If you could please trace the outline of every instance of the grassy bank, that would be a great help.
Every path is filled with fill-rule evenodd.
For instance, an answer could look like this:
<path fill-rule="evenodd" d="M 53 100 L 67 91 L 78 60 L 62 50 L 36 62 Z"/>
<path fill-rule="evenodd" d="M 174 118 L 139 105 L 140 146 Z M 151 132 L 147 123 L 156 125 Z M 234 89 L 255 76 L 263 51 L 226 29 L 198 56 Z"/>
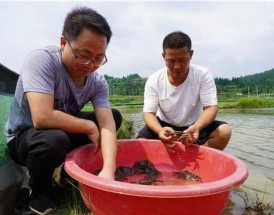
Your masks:
<path fill-rule="evenodd" d="M 220 101 L 218 102 L 218 106 L 220 109 L 224 108 L 243 109 L 253 109 L 270 108 L 274 108 L 274 98 L 253 97 L 246 97 L 242 98 L 236 99 L 233 101 Z M 110 102 L 112 107 L 120 109 L 127 108 L 142 108 L 143 106 L 143 96 L 111 96 L 110 98 Z M 84 110 L 91 110 L 91 105 L 87 105 Z"/>
<path fill-rule="evenodd" d="M 115 95 L 111 95 L 110 98 L 110 102 L 112 106 L 138 106 L 143 105 L 143 96 L 127 96 Z"/>
<path fill-rule="evenodd" d="M 221 108 L 233 108 L 246 109 L 250 109 L 267 108 L 274 108 L 274 99 L 272 98 L 253 97 L 245 97 L 233 102 L 219 102 L 218 105 Z"/>
<path fill-rule="evenodd" d="M 246 109 L 267 108 L 274 108 L 274 98 L 253 97 L 245 97 L 243 98 L 235 99 L 234 101 L 230 101 L 222 102 L 224 101 L 218 102 L 219 109 L 220 108 L 231 108 Z M 127 96 L 115 95 L 111 95 L 110 98 L 110 102 L 112 107 L 122 108 L 124 107 L 128 108 L 129 107 L 134 108 L 134 107 L 138 108 L 143 106 L 143 96 Z"/>

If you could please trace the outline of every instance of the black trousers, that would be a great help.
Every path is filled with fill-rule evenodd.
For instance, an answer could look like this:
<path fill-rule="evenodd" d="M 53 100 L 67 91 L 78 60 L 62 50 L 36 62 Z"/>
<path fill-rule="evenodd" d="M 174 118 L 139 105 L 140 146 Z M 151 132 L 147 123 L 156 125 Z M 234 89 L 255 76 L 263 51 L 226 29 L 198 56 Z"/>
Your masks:
<path fill-rule="evenodd" d="M 223 124 L 227 124 L 226 122 L 222 121 L 214 120 L 213 122 L 206 127 L 202 129 L 199 133 L 198 143 L 197 144 L 201 145 L 205 143 L 208 139 L 211 133 L 218 127 Z M 155 139 L 159 139 L 159 138 L 158 134 L 154 133 L 153 131 L 149 129 L 147 125 L 145 125 L 139 132 L 137 135 L 137 138 Z M 189 127 L 180 127 L 172 125 L 164 121 L 162 121 L 158 116 L 157 118 L 162 127 L 166 127 L 167 126 L 172 128 L 176 131 L 183 131 L 187 129 Z"/>
<path fill-rule="evenodd" d="M 91 143 L 86 134 L 67 133 L 59 129 L 41 129 L 31 128 L 22 132 L 14 138 L 8 143 L 9 154 L 11 158 L 19 164 L 27 167 L 30 175 L 30 186 L 34 189 L 42 190 L 47 189 L 51 186 L 52 176 L 55 168 L 59 166 L 63 163 L 67 153 L 76 148 L 83 145 Z M 120 128 L 122 121 L 122 117 L 120 112 L 116 109 L 112 109 L 112 111 L 116 126 L 116 131 Z M 91 120 L 98 126 L 98 124 L 94 112 L 81 112 L 78 117 Z"/>

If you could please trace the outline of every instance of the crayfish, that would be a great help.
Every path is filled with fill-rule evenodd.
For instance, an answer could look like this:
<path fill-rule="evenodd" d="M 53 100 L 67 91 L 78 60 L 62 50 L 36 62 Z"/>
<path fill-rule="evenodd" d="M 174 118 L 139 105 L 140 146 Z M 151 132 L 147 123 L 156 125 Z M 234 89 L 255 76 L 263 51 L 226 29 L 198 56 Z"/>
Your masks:
<path fill-rule="evenodd" d="M 163 185 L 163 181 L 155 179 L 156 178 L 151 178 L 149 179 L 143 179 L 135 181 L 130 182 L 130 183 L 144 185 L 157 185 L 157 183 L 162 183 Z"/>
<path fill-rule="evenodd" d="M 133 166 L 133 168 L 136 173 L 145 174 L 145 179 L 154 179 L 159 177 L 160 175 L 161 177 L 161 172 L 160 172 L 155 168 L 153 163 L 151 161 L 147 160 L 143 160 L 136 162 Z"/>
<path fill-rule="evenodd" d="M 192 181 L 202 182 L 202 178 L 199 176 L 194 174 L 187 170 L 183 171 L 173 172 L 173 174 L 177 176 L 179 178 Z"/>
<path fill-rule="evenodd" d="M 199 143 L 199 141 L 192 135 L 194 134 L 188 133 L 183 132 L 185 131 L 180 131 L 168 132 L 168 131 L 164 134 L 168 137 L 172 135 L 175 142 L 179 142 L 185 145 L 186 146 L 188 146 L 194 143 Z"/>

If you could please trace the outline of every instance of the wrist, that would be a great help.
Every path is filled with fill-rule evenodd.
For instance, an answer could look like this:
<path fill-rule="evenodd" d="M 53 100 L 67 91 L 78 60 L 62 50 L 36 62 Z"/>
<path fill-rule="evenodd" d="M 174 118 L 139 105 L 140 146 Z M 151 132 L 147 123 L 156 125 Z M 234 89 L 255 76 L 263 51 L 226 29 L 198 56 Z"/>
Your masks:
<path fill-rule="evenodd" d="M 97 129 L 97 127 L 95 123 L 89 120 L 88 119 L 88 124 L 87 129 L 88 127 L 88 133 L 94 133 Z"/>
<path fill-rule="evenodd" d="M 199 123 L 195 122 L 197 123 L 192 124 L 194 125 L 196 129 L 200 131 L 202 127 Z"/>

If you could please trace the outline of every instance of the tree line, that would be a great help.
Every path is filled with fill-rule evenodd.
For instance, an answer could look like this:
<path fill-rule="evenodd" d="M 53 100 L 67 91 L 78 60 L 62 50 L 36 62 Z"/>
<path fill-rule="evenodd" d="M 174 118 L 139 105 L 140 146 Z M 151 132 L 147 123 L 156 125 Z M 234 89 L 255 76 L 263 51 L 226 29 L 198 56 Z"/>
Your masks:
<path fill-rule="evenodd" d="M 216 83 L 219 100 L 226 100 L 228 99 L 235 100 L 235 97 L 254 97 L 252 96 L 261 97 L 273 97 L 274 95 L 274 68 L 272 69 L 264 72 L 251 75 L 236 77 L 231 78 L 233 79 L 219 78 L 215 78 L 215 83 Z"/>
<path fill-rule="evenodd" d="M 219 100 L 234 100 L 238 97 L 254 96 L 273 97 L 274 95 L 274 68 L 264 72 L 251 75 L 236 77 L 231 78 L 233 79 L 224 78 L 216 77 L 215 80 Z M 125 77 L 119 78 L 112 77 L 107 75 L 105 77 L 109 84 L 110 91 L 110 95 L 116 95 L 133 96 L 137 95 L 142 96 L 144 92 L 144 88 L 147 78 L 143 78 L 136 74 L 132 74 Z"/>

